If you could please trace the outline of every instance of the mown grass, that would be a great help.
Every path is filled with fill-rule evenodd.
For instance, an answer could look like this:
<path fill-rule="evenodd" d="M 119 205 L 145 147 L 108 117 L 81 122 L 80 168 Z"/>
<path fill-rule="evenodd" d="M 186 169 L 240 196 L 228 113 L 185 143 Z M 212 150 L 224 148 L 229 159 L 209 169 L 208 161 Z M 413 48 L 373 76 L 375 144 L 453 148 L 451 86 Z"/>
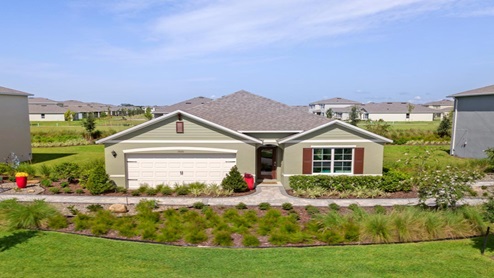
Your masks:
<path fill-rule="evenodd" d="M 32 162 L 33 166 L 38 167 L 43 164 L 50 166 L 65 162 L 72 162 L 81 165 L 96 159 L 104 159 L 104 145 L 86 145 L 84 146 L 58 147 L 40 148 L 32 148 L 33 156 Z"/>
<path fill-rule="evenodd" d="M 494 262 L 491 258 L 494 254 L 493 237 L 491 237 L 487 252 L 483 257 L 480 253 L 481 239 L 474 239 L 434 242 L 404 244 L 360 246 L 302 248 L 242 249 L 179 247 L 131 242 L 125 242 L 50 232 L 21 231 L 16 233 L 0 233 L 0 267 L 3 277 L 196 277 L 490 277 L 494 271 Z"/>
<path fill-rule="evenodd" d="M 122 117 L 117 117 L 115 116 L 111 118 L 109 117 L 104 118 L 96 119 L 96 129 L 103 131 L 110 130 L 114 130 L 118 132 L 129 128 L 147 121 L 142 115 L 137 115 L 139 116 L 127 117 L 124 121 Z M 31 132 L 33 133 L 51 131 L 56 132 L 62 130 L 68 130 L 73 131 L 79 133 L 84 131 L 80 121 L 32 121 L 30 123 L 31 127 Z"/>
<path fill-rule="evenodd" d="M 404 122 L 400 121 L 402 122 L 385 122 L 390 125 L 390 130 L 407 130 L 412 129 L 423 130 L 436 131 L 439 125 L 440 121 L 424 122 Z M 365 128 L 366 122 L 364 121 L 360 121 L 362 122 L 359 122 L 358 126 L 362 128 Z"/>

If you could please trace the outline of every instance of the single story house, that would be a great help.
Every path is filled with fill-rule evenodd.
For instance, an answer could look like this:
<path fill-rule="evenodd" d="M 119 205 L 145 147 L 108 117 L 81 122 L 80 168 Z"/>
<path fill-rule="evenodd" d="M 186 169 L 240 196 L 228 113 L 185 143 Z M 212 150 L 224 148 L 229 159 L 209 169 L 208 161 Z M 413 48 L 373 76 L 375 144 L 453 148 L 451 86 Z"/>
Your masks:
<path fill-rule="evenodd" d="M 314 114 L 319 115 L 326 116 L 326 112 L 330 109 L 334 110 L 338 110 L 340 114 L 340 112 L 345 113 L 344 111 L 349 111 L 343 108 L 348 108 L 354 106 L 360 106 L 362 103 L 355 101 L 337 97 L 334 98 L 326 99 L 313 102 L 309 104 L 309 111 Z M 349 114 L 344 115 L 340 115 L 340 119 L 347 119 Z"/>
<path fill-rule="evenodd" d="M 191 108 L 186 111 L 178 110 L 100 140 L 96 142 L 105 145 L 105 159 L 107 172 L 117 185 L 134 189 L 145 183 L 152 186 L 163 183 L 172 185 L 199 181 L 209 183 L 220 183 L 232 166 L 237 165 L 240 172 L 253 174 L 256 180 L 273 180 L 282 183 L 285 187 L 289 187 L 289 177 L 295 175 L 382 175 L 384 144 L 393 141 L 338 120 L 332 120 L 296 109 L 284 104 L 244 91 L 239 91 L 210 102 Z"/>
<path fill-rule="evenodd" d="M 210 102 L 212 99 L 205 97 L 200 96 L 198 97 L 197 97 L 167 106 L 159 106 L 154 108 L 152 112 L 154 118 L 156 118 L 173 112 L 177 110 L 186 110 L 190 108 Z"/>
<path fill-rule="evenodd" d="M 0 161 L 5 162 L 12 152 L 16 155 L 20 161 L 32 160 L 31 142 L 29 116 L 28 105 L 28 96 L 33 96 L 31 94 L 3 87 L 0 87 L 0 130 L 3 132 L 0 132 Z"/>
<path fill-rule="evenodd" d="M 435 109 L 437 112 L 434 113 L 434 119 L 441 119 L 449 113 L 453 111 L 454 105 L 454 101 L 452 100 L 446 99 L 442 99 L 444 100 L 429 102 L 422 105 L 425 106 L 429 108 Z"/>
<path fill-rule="evenodd" d="M 29 104 L 29 121 L 65 121 L 65 112 L 69 109 L 55 105 L 51 105 Z"/>
<path fill-rule="evenodd" d="M 381 119 L 385 121 L 434 121 L 434 115 L 437 111 L 419 104 L 413 104 L 406 102 L 384 102 L 382 103 L 367 103 L 362 107 L 365 111 L 362 118 L 367 120 L 377 121 Z"/>
<path fill-rule="evenodd" d="M 488 86 L 463 92 L 449 96 L 455 98 L 454 106 L 453 129 L 452 134 L 450 154 L 461 157 L 470 158 L 486 158 L 485 149 L 494 147 L 494 85 Z"/>

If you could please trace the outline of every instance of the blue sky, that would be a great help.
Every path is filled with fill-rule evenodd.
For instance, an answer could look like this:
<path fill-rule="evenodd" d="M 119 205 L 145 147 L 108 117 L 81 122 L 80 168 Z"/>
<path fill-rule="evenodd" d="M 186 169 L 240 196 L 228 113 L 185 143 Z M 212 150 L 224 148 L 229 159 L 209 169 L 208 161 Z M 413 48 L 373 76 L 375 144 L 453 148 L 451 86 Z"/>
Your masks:
<path fill-rule="evenodd" d="M 494 84 L 494 1 L 480 0 L 275 0 L 235 0 L 223 1 L 201 0 L 192 1 L 184 0 L 82 0 L 54 1 L 20 0 L 1 2 L 0 14 L 0 85 L 57 100 L 75 99 L 115 104 L 166 105 L 197 96 L 219 97 L 242 89 L 292 105 L 304 105 L 323 98 L 342 97 L 363 102 L 396 101 L 412 101 L 418 103 L 441 99 L 451 94 Z"/>

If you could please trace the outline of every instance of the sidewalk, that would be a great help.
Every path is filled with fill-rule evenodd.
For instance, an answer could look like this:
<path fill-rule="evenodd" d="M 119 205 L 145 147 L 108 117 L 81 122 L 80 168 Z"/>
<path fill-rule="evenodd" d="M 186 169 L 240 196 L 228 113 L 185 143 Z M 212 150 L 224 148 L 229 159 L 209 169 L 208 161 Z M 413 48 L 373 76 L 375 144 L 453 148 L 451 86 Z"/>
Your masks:
<path fill-rule="evenodd" d="M 278 184 L 259 184 L 256 189 L 256 192 L 250 195 L 237 197 L 223 197 L 219 198 L 207 197 L 121 197 L 99 196 L 79 196 L 57 195 L 37 195 L 27 194 L 23 195 L 17 194 L 0 194 L 0 201 L 3 200 L 15 198 L 21 201 L 32 201 L 36 199 L 43 199 L 47 202 L 52 203 L 77 203 L 90 204 L 94 203 L 103 204 L 136 204 L 143 199 L 150 199 L 157 200 L 160 205 L 177 206 L 190 206 L 196 202 L 202 202 L 207 205 L 220 206 L 218 205 L 233 206 L 241 202 L 252 207 L 260 203 L 266 202 L 274 206 L 280 206 L 284 203 L 288 202 L 295 206 L 303 206 L 310 205 L 320 207 L 325 207 L 332 203 L 335 203 L 342 207 L 347 207 L 351 204 L 357 204 L 361 206 L 372 206 L 379 205 L 383 206 L 404 205 L 414 205 L 418 204 L 418 198 L 400 199 L 311 199 L 294 197 L 287 194 L 282 185 Z M 469 198 L 463 200 L 460 204 L 469 204 L 474 205 L 484 203 L 487 199 L 477 198 Z M 432 200 L 428 204 L 433 205 Z"/>

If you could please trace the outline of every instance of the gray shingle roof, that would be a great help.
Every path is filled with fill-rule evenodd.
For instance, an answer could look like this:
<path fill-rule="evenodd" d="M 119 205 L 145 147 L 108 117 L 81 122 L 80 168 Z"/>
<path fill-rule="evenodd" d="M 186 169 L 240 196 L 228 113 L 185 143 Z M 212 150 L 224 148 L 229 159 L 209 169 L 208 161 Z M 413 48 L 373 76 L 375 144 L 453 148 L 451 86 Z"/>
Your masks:
<path fill-rule="evenodd" d="M 185 110 L 185 111 L 209 121 L 236 131 L 283 131 L 308 130 L 329 122 L 330 120 L 323 117 L 311 114 L 273 100 L 253 94 L 243 90 L 220 98 L 208 103 Z"/>
<path fill-rule="evenodd" d="M 55 104 L 62 103 L 60 102 L 46 98 L 36 97 L 29 97 L 28 100 L 29 104 L 52 104 L 57 105 Z"/>
<path fill-rule="evenodd" d="M 8 95 L 25 96 L 31 96 L 34 94 L 31 94 L 24 92 L 0 86 L 0 95 Z"/>
<path fill-rule="evenodd" d="M 52 105 L 44 105 L 30 104 L 29 107 L 29 113 L 32 114 L 63 114 L 69 109 L 66 107 L 61 107 L 56 105 L 50 104 Z"/>
<path fill-rule="evenodd" d="M 194 98 L 183 101 L 172 105 L 166 106 L 162 106 L 156 107 L 155 112 L 154 110 L 153 114 L 165 114 L 170 113 L 177 110 L 182 110 L 184 111 L 190 108 L 207 103 L 212 101 L 212 99 L 205 97 L 200 96 Z"/>
<path fill-rule="evenodd" d="M 454 104 L 455 103 L 451 100 L 445 99 L 437 101 L 435 101 L 426 103 L 423 105 L 430 106 L 438 105 L 441 106 L 453 106 Z"/>
<path fill-rule="evenodd" d="M 310 105 L 321 104 L 347 104 L 351 105 L 356 104 L 360 104 L 360 102 L 355 101 L 337 97 L 335 98 L 326 99 L 318 101 L 317 101 L 310 103 Z"/>
<path fill-rule="evenodd" d="M 363 105 L 363 109 L 369 113 L 376 113 L 380 114 L 393 113 L 408 113 L 409 107 L 407 102 L 384 102 L 382 103 L 370 103 Z M 437 113 L 437 110 L 432 109 L 419 104 L 412 104 L 414 107 L 411 113 Z"/>
<path fill-rule="evenodd" d="M 482 95 L 494 95 L 494 85 L 489 85 L 491 86 L 488 86 L 472 90 L 466 91 L 448 96 L 449 97 L 464 97 Z"/>

